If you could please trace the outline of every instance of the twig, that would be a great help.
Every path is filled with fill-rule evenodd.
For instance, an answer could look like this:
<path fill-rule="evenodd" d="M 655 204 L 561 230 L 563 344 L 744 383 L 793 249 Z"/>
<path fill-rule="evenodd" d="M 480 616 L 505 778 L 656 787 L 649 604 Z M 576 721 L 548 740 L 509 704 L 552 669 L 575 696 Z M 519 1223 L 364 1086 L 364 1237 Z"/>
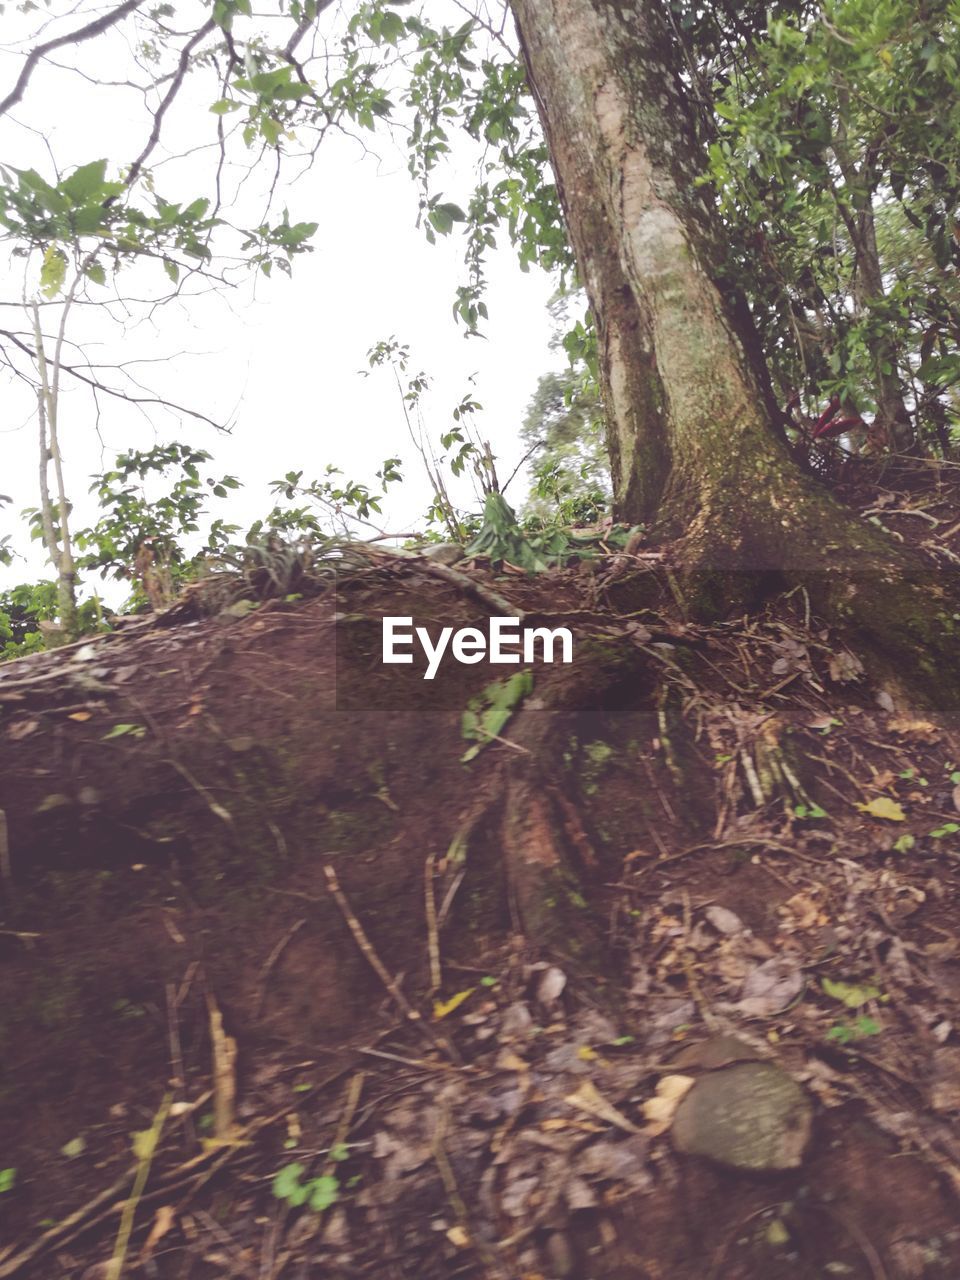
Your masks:
<path fill-rule="evenodd" d="M 0 103 L 0 117 L 20 101 L 37 63 L 49 53 L 67 45 L 76 44 L 98 36 L 120 21 L 139 7 L 144 0 L 126 0 L 119 7 L 95 19 L 84 26 L 34 47 L 27 56 L 13 89 Z"/>
<path fill-rule="evenodd" d="M 106 1280 L 120 1280 L 123 1269 L 137 1207 L 142 1197 L 156 1150 L 173 1098 L 173 1091 L 168 1091 L 163 1098 L 149 1130 L 140 1135 L 140 1151 L 134 1184 L 123 1210 L 112 1257 L 106 1269 Z"/>
<path fill-rule="evenodd" d="M 334 868 L 328 864 L 324 868 L 329 890 L 337 904 L 359 948 L 404 1016 L 422 1032 L 435 1048 L 446 1054 L 459 1066 L 461 1060 L 455 1048 L 444 1038 L 437 1035 L 423 1019 L 421 1014 L 412 1006 L 394 979 L 383 964 L 373 947 L 341 888 Z"/>
<path fill-rule="evenodd" d="M 721 851 L 728 848 L 747 847 L 760 847 L 775 850 L 813 861 L 821 861 L 780 840 L 759 836 L 747 837 L 715 842 L 710 841 L 699 843 L 679 852 L 660 859 L 640 868 L 634 873 L 636 878 L 658 869 L 667 864 L 673 863 L 704 850 Z"/>
<path fill-rule="evenodd" d="M 322 1175 L 329 1175 L 337 1162 L 332 1154 L 338 1147 L 342 1147 L 345 1143 L 350 1131 L 360 1098 L 366 1076 L 363 1071 L 358 1071 L 352 1076 L 347 1089 L 343 1109 L 327 1159 L 324 1164 L 322 1170 Z"/>
<path fill-rule="evenodd" d="M 428 952 L 431 976 L 431 991 L 437 991 L 442 983 L 434 878 L 435 870 L 435 856 L 431 852 L 425 861 L 424 882 L 425 916 L 426 916 L 428 939 Z"/>
<path fill-rule="evenodd" d="M 265 997 L 267 980 L 272 970 L 283 951 L 298 931 L 307 923 L 306 918 L 301 918 L 292 925 L 274 947 L 261 969 L 258 979 L 259 990 L 254 1009 L 254 1021 L 259 1019 Z"/>
<path fill-rule="evenodd" d="M 187 768 L 174 758 L 167 757 L 165 762 L 177 771 L 197 793 L 204 801 L 212 814 L 232 828 L 233 824 L 233 817 L 226 809 L 213 799 L 209 791 L 193 777 Z"/>

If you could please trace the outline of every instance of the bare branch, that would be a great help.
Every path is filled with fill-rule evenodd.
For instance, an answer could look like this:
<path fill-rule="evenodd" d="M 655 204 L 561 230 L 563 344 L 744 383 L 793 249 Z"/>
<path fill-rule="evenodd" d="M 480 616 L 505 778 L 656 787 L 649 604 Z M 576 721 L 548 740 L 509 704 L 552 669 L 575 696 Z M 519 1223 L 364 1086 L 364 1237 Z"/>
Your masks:
<path fill-rule="evenodd" d="M 37 46 L 31 50 L 26 59 L 13 89 L 0 103 L 0 117 L 20 101 L 37 63 L 49 53 L 64 46 L 79 43 L 98 36 L 134 11 L 142 4 L 144 0 L 125 0 L 118 8 L 96 19 L 75 31 L 55 38 Z"/>
<path fill-rule="evenodd" d="M 193 36 L 182 49 L 177 68 L 170 85 L 154 116 L 153 124 L 150 135 L 143 150 L 131 167 L 126 179 L 126 185 L 131 188 L 143 166 L 159 140 L 163 117 L 179 91 L 187 70 L 191 54 L 196 46 L 217 26 L 211 18 Z"/>
<path fill-rule="evenodd" d="M 62 364 L 61 369 L 93 389 L 102 393 L 135 405 L 155 404 L 171 411 L 178 412 L 203 422 L 220 432 L 228 432 L 228 428 L 221 423 L 200 412 L 162 397 L 152 396 L 135 396 L 116 388 L 111 387 L 93 377 L 88 376 L 74 365 Z M 0 339 L 6 339 L 32 359 L 36 360 L 36 352 L 15 333 L 5 329 L 0 329 Z"/>

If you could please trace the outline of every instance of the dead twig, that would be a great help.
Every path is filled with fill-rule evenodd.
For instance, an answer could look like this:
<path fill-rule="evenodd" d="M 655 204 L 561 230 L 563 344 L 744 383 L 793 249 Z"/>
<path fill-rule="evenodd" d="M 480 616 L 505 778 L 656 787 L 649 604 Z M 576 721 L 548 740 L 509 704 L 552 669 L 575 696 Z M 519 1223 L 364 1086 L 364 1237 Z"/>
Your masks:
<path fill-rule="evenodd" d="M 434 877 L 435 871 L 435 857 L 432 853 L 427 856 L 424 874 L 424 892 L 428 950 L 431 976 L 431 992 L 439 990 L 442 981 Z"/>
<path fill-rule="evenodd" d="M 419 1029 L 434 1047 L 451 1058 L 458 1066 L 462 1062 L 453 1045 L 435 1032 L 411 1004 L 382 962 L 373 947 L 341 888 L 334 868 L 328 864 L 324 868 L 329 890 L 361 951 L 404 1016 Z"/>
<path fill-rule="evenodd" d="M 300 929 L 307 923 L 306 918 L 301 918 L 292 925 L 275 945 L 267 959 L 264 963 L 258 976 L 258 993 L 254 1008 L 254 1021 L 258 1020 L 261 1014 L 266 992 L 267 982 L 271 972 L 288 944 Z"/>
<path fill-rule="evenodd" d="M 164 1096 L 157 1111 L 150 1129 L 138 1135 L 137 1151 L 138 1161 L 134 1183 L 123 1210 L 112 1257 L 106 1269 L 106 1280 L 120 1280 L 125 1261 L 137 1207 L 142 1197 L 162 1131 L 173 1100 L 173 1091 L 168 1091 Z"/>

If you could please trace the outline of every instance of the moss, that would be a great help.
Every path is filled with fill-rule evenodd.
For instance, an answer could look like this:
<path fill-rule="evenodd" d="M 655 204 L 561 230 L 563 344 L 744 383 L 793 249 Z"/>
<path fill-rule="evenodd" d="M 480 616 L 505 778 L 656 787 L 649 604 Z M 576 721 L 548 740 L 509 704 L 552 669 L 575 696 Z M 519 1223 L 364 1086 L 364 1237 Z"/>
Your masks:
<path fill-rule="evenodd" d="M 615 759 L 615 748 L 608 743 L 598 740 L 583 744 L 579 775 L 581 782 L 581 789 L 585 795 L 593 795 L 598 791 L 600 780 Z"/>

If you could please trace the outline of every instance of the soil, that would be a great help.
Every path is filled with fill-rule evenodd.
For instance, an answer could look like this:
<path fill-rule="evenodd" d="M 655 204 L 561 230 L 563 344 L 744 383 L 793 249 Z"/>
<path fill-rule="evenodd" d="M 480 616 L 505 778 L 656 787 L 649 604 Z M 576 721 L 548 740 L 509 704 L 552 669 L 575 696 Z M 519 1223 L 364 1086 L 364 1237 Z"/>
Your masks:
<path fill-rule="evenodd" d="M 668 549 L 647 546 L 534 577 L 467 564 L 444 576 L 425 560 L 373 549 L 330 581 L 317 571 L 279 597 L 208 611 L 198 591 L 160 617 L 0 668 L 0 740 L 4 745 L 0 838 L 0 1277 L 104 1277 L 113 1257 L 128 1277 L 506 1277 L 510 1280 L 748 1280 L 845 1276 L 858 1280 L 947 1280 L 960 1274 L 960 955 L 956 919 L 960 864 L 960 724 L 910 696 L 909 683 L 812 616 L 802 589 L 770 597 L 752 616 L 704 623 L 686 616 L 670 584 Z M 733 1056 L 777 1062 L 814 1103 L 813 1139 L 798 1169 L 747 1173 L 675 1152 L 667 1115 L 652 1106 L 674 1079 L 722 1069 Z M 494 592 L 533 620 L 573 628 L 578 658 L 571 668 L 535 666 L 533 689 L 465 764 L 464 709 L 491 681 L 490 667 L 451 666 L 428 688 L 418 669 L 382 667 L 379 618 L 386 613 L 450 626 L 483 625 Z M 948 573 L 960 559 L 960 510 L 953 473 L 918 464 L 840 478 L 846 498 Z"/>

